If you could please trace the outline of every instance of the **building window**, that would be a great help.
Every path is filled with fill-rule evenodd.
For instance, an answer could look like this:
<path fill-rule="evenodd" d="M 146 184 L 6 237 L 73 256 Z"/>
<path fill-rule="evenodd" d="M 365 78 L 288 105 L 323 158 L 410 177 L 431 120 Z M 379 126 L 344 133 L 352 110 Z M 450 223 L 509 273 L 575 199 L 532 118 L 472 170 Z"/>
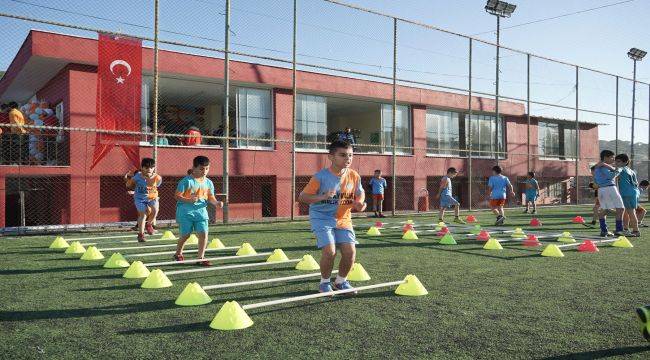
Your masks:
<path fill-rule="evenodd" d="M 427 154 L 440 155 L 460 155 L 461 143 L 460 144 L 461 137 L 460 114 L 453 112 L 427 109 L 426 118 L 427 150 Z"/>
<path fill-rule="evenodd" d="M 496 151 L 499 151 L 499 158 L 505 158 L 504 135 L 504 119 L 500 117 L 497 123 L 495 116 L 476 114 L 472 114 L 471 119 L 468 124 L 468 116 L 465 114 L 465 129 L 471 127 L 472 156 L 478 157 L 493 158 Z M 498 140 L 498 150 L 494 143 L 495 131 L 497 132 Z M 469 133 L 465 133 L 466 139 L 469 143 Z"/>
<path fill-rule="evenodd" d="M 298 94 L 296 101 L 296 147 L 302 149 L 319 149 L 324 150 L 328 147 L 325 143 L 327 139 L 327 98 L 320 96 Z"/>
<path fill-rule="evenodd" d="M 576 154 L 575 148 L 576 144 L 576 132 L 575 125 L 569 124 L 546 122 L 538 122 L 538 141 L 539 155 L 548 158 L 560 159 L 575 158 Z"/>
<path fill-rule="evenodd" d="M 256 89 L 250 88 L 237 88 L 237 127 L 238 147 L 253 148 L 265 148 L 267 149 L 272 147 L 272 142 L 259 139 L 273 139 L 273 128 L 271 112 L 271 95 L 269 90 Z"/>
<path fill-rule="evenodd" d="M 396 109 L 396 143 L 397 147 L 396 152 L 400 154 L 412 154 L 411 143 L 411 130 L 409 112 L 409 107 L 404 105 L 398 105 Z M 381 118 L 382 122 L 382 140 L 384 147 L 383 152 L 388 153 L 392 152 L 392 121 L 393 109 L 391 104 L 382 104 Z"/>

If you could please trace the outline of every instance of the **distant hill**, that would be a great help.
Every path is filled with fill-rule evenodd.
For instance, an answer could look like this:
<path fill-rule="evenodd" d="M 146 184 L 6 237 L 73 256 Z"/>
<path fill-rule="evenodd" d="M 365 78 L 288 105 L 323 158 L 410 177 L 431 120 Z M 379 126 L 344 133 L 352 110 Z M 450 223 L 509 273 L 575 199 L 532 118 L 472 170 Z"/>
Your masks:
<path fill-rule="evenodd" d="M 636 160 L 634 167 L 638 175 L 639 180 L 648 178 L 648 144 L 640 143 L 635 143 L 634 150 Z M 616 152 L 616 141 L 614 140 L 610 141 L 600 140 L 599 143 L 600 150 L 610 150 Z M 618 153 L 630 153 L 630 141 L 624 141 L 618 140 Z"/>

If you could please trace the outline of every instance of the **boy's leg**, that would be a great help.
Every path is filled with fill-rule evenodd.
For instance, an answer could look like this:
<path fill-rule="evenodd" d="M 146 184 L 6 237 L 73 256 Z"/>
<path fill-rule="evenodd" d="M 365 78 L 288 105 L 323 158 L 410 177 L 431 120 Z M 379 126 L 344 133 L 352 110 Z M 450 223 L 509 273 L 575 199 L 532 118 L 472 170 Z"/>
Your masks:
<path fill-rule="evenodd" d="M 179 231 L 180 233 L 175 256 L 173 257 L 177 260 L 182 259 L 182 253 L 184 245 L 187 240 L 191 234 L 194 231 L 192 219 L 179 218 L 178 216 L 176 220 L 179 225 Z"/>
<path fill-rule="evenodd" d="M 383 215 L 383 198 L 377 201 L 378 205 L 377 204 L 378 210 L 379 215 Z"/>
<path fill-rule="evenodd" d="M 321 254 L 320 265 L 321 277 L 323 281 L 326 279 L 328 280 L 331 279 L 331 275 L 336 254 L 336 248 L 334 242 L 326 245 L 321 248 Z"/>
<path fill-rule="evenodd" d="M 444 221 L 444 216 L 446 208 L 441 204 L 440 206 L 439 213 L 439 221 Z"/>
<path fill-rule="evenodd" d="M 459 214 L 460 204 L 456 204 L 454 208 L 454 215 L 457 220 L 459 218 Z"/>
<path fill-rule="evenodd" d="M 144 241 L 144 232 L 146 216 L 146 208 L 145 211 L 138 211 L 137 227 L 138 235 L 138 240 L 140 241 Z"/>
<path fill-rule="evenodd" d="M 341 259 L 339 263 L 339 271 L 337 277 L 337 283 L 339 283 L 346 280 L 348 274 L 356 258 L 356 248 L 354 243 L 344 243 L 339 245 L 339 249 L 341 253 Z"/>
<path fill-rule="evenodd" d="M 176 254 L 174 255 L 178 256 L 182 256 L 183 248 L 186 241 L 187 241 L 191 234 L 191 232 L 183 235 L 180 235 L 179 239 L 177 243 Z"/>
<path fill-rule="evenodd" d="M 321 251 L 320 266 L 321 278 L 319 286 L 319 292 L 329 292 L 333 290 L 331 284 L 331 275 L 336 255 L 336 251 L 334 229 L 327 227 L 323 227 L 323 228 L 313 232 L 317 241 L 317 246 Z"/>
<path fill-rule="evenodd" d="M 376 198 L 373 193 L 373 211 L 375 216 L 379 215 L 378 214 L 378 203 L 377 198 Z"/>
<path fill-rule="evenodd" d="M 197 254 L 199 259 L 203 259 L 205 257 L 205 253 L 207 244 L 208 232 L 206 231 L 204 232 L 200 231 L 202 232 L 197 231 L 198 245 L 198 252 Z"/>
<path fill-rule="evenodd" d="M 646 214 L 646 209 L 640 206 L 638 206 L 636 210 L 638 222 L 640 225 L 642 224 Z"/>
<path fill-rule="evenodd" d="M 625 209 L 628 214 L 628 223 L 629 221 L 628 228 L 630 229 L 634 232 L 638 232 L 639 230 L 638 221 L 636 213 L 636 209 L 632 208 L 633 209 Z"/>
<path fill-rule="evenodd" d="M 155 200 L 157 201 L 152 202 L 151 207 L 150 205 L 151 211 L 149 222 L 153 225 L 156 225 L 157 216 L 159 212 L 159 200 Z"/>

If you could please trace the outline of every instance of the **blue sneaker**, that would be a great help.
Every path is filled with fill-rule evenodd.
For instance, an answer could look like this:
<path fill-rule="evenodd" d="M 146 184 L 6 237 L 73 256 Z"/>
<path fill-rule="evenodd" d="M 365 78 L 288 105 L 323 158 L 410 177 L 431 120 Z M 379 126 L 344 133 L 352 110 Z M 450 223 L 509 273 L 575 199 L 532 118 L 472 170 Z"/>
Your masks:
<path fill-rule="evenodd" d="M 319 286 L 319 292 L 322 293 L 332 292 L 333 290 L 332 286 L 330 282 L 326 282 L 328 283 L 321 283 Z"/>
<path fill-rule="evenodd" d="M 338 284 L 334 283 L 334 288 L 337 290 L 345 290 L 354 289 L 348 281 L 347 280 Z M 350 292 L 345 293 L 342 295 L 349 296 L 357 294 L 357 291 L 352 291 Z"/>

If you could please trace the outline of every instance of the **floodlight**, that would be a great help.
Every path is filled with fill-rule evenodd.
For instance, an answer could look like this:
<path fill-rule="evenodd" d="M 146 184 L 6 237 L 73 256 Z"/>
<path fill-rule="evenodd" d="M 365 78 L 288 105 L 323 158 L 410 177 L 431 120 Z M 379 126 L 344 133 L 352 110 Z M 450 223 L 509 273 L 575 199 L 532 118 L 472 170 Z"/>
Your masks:
<path fill-rule="evenodd" d="M 628 53 L 628 55 L 632 60 L 639 61 L 641 60 L 646 56 L 647 52 L 639 49 L 637 48 L 631 48 Z"/>
<path fill-rule="evenodd" d="M 488 0 L 486 4 L 485 9 L 488 13 L 501 17 L 510 17 L 516 8 L 516 5 L 508 3 L 504 1 L 496 0 Z"/>

